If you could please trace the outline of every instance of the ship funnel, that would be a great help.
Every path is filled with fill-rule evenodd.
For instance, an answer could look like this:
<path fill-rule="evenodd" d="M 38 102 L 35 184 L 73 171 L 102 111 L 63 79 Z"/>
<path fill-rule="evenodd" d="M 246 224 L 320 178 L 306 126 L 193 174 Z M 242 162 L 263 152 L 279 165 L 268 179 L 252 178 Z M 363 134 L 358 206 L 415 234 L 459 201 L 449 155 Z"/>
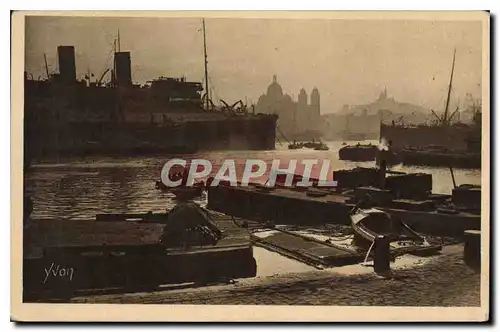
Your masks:
<path fill-rule="evenodd" d="M 116 81 L 117 85 L 124 86 L 132 84 L 131 69 L 131 61 L 130 52 L 115 52 L 115 69 Z"/>
<path fill-rule="evenodd" d="M 76 75 L 75 54 L 75 50 L 74 46 L 58 46 L 57 50 L 58 52 L 59 69 L 60 75 L 61 80 L 66 83 L 72 83 L 76 81 Z"/>

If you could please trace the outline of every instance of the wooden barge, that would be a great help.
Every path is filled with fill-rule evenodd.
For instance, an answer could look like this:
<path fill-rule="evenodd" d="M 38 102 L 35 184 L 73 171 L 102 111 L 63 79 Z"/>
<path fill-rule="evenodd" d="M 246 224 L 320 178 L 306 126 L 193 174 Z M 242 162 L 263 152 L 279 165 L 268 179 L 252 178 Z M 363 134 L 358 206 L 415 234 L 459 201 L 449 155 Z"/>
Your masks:
<path fill-rule="evenodd" d="M 24 232 L 23 292 L 25 301 L 34 301 L 58 297 L 68 297 L 79 291 L 94 291 L 98 289 L 116 289 L 129 290 L 146 288 L 151 289 L 164 284 L 195 282 L 210 282 L 235 278 L 255 277 L 256 273 L 256 262 L 253 256 L 253 249 L 249 231 L 236 225 L 231 218 L 215 213 L 206 218 L 207 211 L 197 207 L 189 206 L 172 217 L 173 212 L 165 214 L 144 214 L 126 215 L 122 214 L 98 215 L 96 220 L 33 220 Z M 204 221 L 208 219 L 212 221 L 212 227 Z"/>
<path fill-rule="evenodd" d="M 334 179 L 338 181 L 337 188 L 267 187 L 256 185 L 232 187 L 225 185 L 208 188 L 208 208 L 242 218 L 262 220 L 271 220 L 278 224 L 300 225 L 342 224 L 349 225 L 350 221 L 349 213 L 354 206 L 368 196 L 370 200 L 370 205 L 403 220 L 407 224 L 417 231 L 433 235 L 458 237 L 462 236 L 464 231 L 470 229 L 480 230 L 481 225 L 480 208 L 481 195 L 480 188 L 457 187 L 453 191 L 453 195 L 443 195 L 431 194 L 432 178 L 430 174 L 413 174 L 397 173 L 389 176 L 377 169 L 358 169 L 334 172 Z"/>
<path fill-rule="evenodd" d="M 360 162 L 367 161 L 375 161 L 378 151 L 379 150 L 377 146 L 372 144 L 362 145 L 358 143 L 357 145 L 350 145 L 344 146 L 339 149 L 339 160 L 360 161 Z"/>

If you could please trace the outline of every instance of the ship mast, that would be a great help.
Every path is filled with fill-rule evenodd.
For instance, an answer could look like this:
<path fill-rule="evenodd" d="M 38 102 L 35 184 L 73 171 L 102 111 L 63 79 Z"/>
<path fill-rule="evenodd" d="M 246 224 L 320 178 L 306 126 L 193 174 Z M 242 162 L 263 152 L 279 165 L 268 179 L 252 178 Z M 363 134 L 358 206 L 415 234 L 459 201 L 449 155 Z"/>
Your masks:
<path fill-rule="evenodd" d="M 44 52 L 45 71 L 46 70 L 47 79 L 50 79 L 48 68 L 46 55 Z"/>
<path fill-rule="evenodd" d="M 207 111 L 209 107 L 209 100 L 208 71 L 208 65 L 207 54 L 206 41 L 205 22 L 204 18 L 203 20 L 202 18 L 203 35 L 204 47 L 204 63 L 205 83 L 205 87 L 206 107 Z"/>
<path fill-rule="evenodd" d="M 114 85 L 116 84 L 116 53 L 120 52 L 121 51 L 120 38 L 120 32 L 118 28 L 117 33 L 117 38 L 114 39 L 113 46 L 113 67 L 111 77 L 113 86 Z"/>
<path fill-rule="evenodd" d="M 116 51 L 120 52 L 121 51 L 120 38 L 120 33 L 118 28 L 117 35 L 118 50 Z"/>
<path fill-rule="evenodd" d="M 446 103 L 445 110 L 445 112 L 442 119 L 442 123 L 446 125 L 447 125 L 449 120 L 448 118 L 449 108 L 450 98 L 452 86 L 453 76 L 454 72 L 455 62 L 456 48 L 454 51 L 453 58 L 452 67 L 449 84 Z"/>
<path fill-rule="evenodd" d="M 112 86 L 115 86 L 116 82 L 116 59 L 117 45 L 117 41 L 118 40 L 114 39 L 113 44 L 113 68 L 111 72 L 111 80 Z"/>

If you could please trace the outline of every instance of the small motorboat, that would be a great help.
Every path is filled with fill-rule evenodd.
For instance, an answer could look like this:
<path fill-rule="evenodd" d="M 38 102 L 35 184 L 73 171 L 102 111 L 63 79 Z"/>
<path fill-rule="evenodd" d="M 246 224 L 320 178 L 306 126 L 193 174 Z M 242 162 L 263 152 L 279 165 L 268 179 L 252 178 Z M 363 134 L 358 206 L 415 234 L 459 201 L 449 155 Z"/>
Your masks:
<path fill-rule="evenodd" d="M 294 139 L 294 142 L 289 144 L 288 147 L 288 149 L 302 149 L 304 147 L 303 143 L 297 143 Z"/>
<path fill-rule="evenodd" d="M 300 144 L 290 144 L 288 145 L 288 149 L 302 149 L 303 147 L 303 145 L 299 143 Z"/>
<path fill-rule="evenodd" d="M 388 213 L 378 209 L 372 208 L 366 209 L 354 208 L 350 215 L 352 228 L 355 234 L 355 241 L 358 246 L 365 247 L 371 246 L 374 242 L 376 237 L 381 235 L 386 237 L 389 241 L 391 250 L 403 249 L 405 251 L 411 251 L 421 249 L 441 249 L 441 245 L 430 243 L 427 238 L 419 234 L 413 230 L 401 220 L 392 216 Z"/>
<path fill-rule="evenodd" d="M 171 192 L 175 195 L 178 200 L 189 200 L 201 196 L 204 190 L 204 186 L 199 185 L 195 185 L 195 186 L 176 187 L 171 190 Z"/>
<path fill-rule="evenodd" d="M 329 149 L 324 143 L 320 141 L 316 141 L 314 138 L 312 141 L 304 143 L 303 146 L 307 148 L 318 150 L 328 150 Z M 326 146 L 326 149 L 325 148 Z"/>
<path fill-rule="evenodd" d="M 190 200 L 201 196 L 205 190 L 207 186 L 204 181 L 197 181 L 191 186 L 183 185 L 175 187 L 170 187 L 166 185 L 159 179 L 156 183 L 156 188 L 164 192 L 169 191 L 175 195 L 178 200 L 183 201 Z"/>
<path fill-rule="evenodd" d="M 322 143 L 319 143 L 321 144 L 315 147 L 314 146 L 314 150 L 322 151 L 326 151 L 330 149 L 329 148 L 326 144 Z"/>

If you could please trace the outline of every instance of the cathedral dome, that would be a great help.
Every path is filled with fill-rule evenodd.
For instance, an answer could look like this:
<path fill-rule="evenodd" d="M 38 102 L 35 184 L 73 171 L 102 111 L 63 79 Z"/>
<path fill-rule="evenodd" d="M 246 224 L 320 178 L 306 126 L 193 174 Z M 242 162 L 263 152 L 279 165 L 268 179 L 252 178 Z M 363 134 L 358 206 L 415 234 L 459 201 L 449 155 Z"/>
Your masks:
<path fill-rule="evenodd" d="M 269 86 L 267 90 L 267 96 L 270 96 L 276 98 L 276 97 L 279 98 L 283 96 L 283 91 L 281 86 L 277 82 L 277 78 L 275 74 L 273 77 L 273 81 Z"/>

